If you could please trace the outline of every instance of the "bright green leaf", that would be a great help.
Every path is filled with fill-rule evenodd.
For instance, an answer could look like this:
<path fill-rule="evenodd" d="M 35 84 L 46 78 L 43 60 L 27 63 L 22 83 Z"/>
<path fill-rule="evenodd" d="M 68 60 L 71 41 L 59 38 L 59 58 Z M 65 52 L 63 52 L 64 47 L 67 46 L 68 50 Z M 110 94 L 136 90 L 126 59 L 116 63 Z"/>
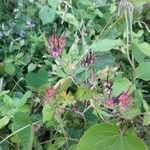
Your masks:
<path fill-rule="evenodd" d="M 112 88 L 113 89 L 112 94 L 113 96 L 117 96 L 123 92 L 125 92 L 129 90 L 129 92 L 130 94 L 135 87 L 136 86 L 132 85 L 132 81 L 131 83 L 127 78 L 121 78 L 123 79 L 118 79 L 114 81 Z"/>
<path fill-rule="evenodd" d="M 148 43 L 144 42 L 140 44 L 137 44 L 137 46 L 141 51 L 143 53 L 148 56 L 150 56 L 150 45 Z"/>
<path fill-rule="evenodd" d="M 109 124 L 98 124 L 96 125 L 95 125 L 86 131 L 82 138 L 81 138 L 79 143 L 77 146 L 77 150 L 100 150 L 98 149 L 107 150 L 135 150 L 133 149 L 140 150 L 147 150 L 147 148 L 143 142 L 131 132 L 128 132 L 128 133 L 124 135 L 120 133 L 119 128 L 117 125 Z"/>
<path fill-rule="evenodd" d="M 131 119 L 141 114 L 141 113 L 140 109 L 136 108 L 131 108 L 133 109 L 125 110 L 127 111 L 123 112 L 122 117 L 126 119 Z"/>
<path fill-rule="evenodd" d="M 136 78 L 143 79 L 141 80 L 149 81 L 150 79 L 150 62 L 141 62 L 137 68 L 136 69 Z"/>
<path fill-rule="evenodd" d="M 13 75 L 15 72 L 15 66 L 11 63 L 7 63 L 9 64 L 5 64 L 4 68 L 5 72 L 11 75 Z"/>
<path fill-rule="evenodd" d="M 4 127 L 9 123 L 10 119 L 10 117 L 6 116 L 4 116 L 4 117 L 0 119 L 0 129 Z"/>
<path fill-rule="evenodd" d="M 45 104 L 42 111 L 43 117 L 43 123 L 47 122 L 45 121 L 50 121 L 53 116 L 55 109 L 51 106 L 47 104 Z"/>
<path fill-rule="evenodd" d="M 54 21 L 55 17 L 55 11 L 51 8 L 50 8 L 47 6 L 42 6 L 39 13 L 39 16 L 42 21 L 43 25 L 47 24 L 48 23 L 52 23 Z"/>
<path fill-rule="evenodd" d="M 145 116 L 144 114 L 143 125 L 150 125 L 150 114 L 146 114 Z"/>
<path fill-rule="evenodd" d="M 36 64 L 30 63 L 32 64 L 29 64 L 28 68 L 28 72 L 29 72 L 33 71 L 36 67 Z"/>
<path fill-rule="evenodd" d="M 48 4 L 53 8 L 56 9 L 61 2 L 63 0 L 48 0 Z"/>
<path fill-rule="evenodd" d="M 122 44 L 121 40 L 120 39 L 116 40 L 104 39 L 103 40 L 93 43 L 89 48 L 89 49 L 93 49 L 91 50 L 98 52 L 96 51 L 102 52 L 106 52 L 118 46 L 121 46 Z"/>

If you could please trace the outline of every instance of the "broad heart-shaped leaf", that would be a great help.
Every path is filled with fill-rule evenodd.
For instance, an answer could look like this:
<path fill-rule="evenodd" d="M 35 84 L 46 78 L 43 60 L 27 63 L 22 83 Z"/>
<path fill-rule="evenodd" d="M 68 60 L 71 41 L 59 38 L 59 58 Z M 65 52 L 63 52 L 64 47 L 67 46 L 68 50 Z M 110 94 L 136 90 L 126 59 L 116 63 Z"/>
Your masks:
<path fill-rule="evenodd" d="M 23 146 L 23 150 L 30 150 L 32 149 L 32 145 L 34 136 L 34 134 L 32 126 L 29 126 L 25 128 L 18 133 L 18 135 L 21 141 L 21 145 Z M 14 118 L 14 120 L 12 124 L 12 131 L 14 132 L 32 123 L 30 117 L 26 114 L 19 112 L 18 114 L 17 112 Z"/>
<path fill-rule="evenodd" d="M 37 73 L 29 72 L 26 76 L 26 81 L 28 86 L 35 88 L 38 88 L 36 89 L 40 88 L 40 87 L 48 82 L 48 72 L 44 69 L 40 69 Z"/>
<path fill-rule="evenodd" d="M 150 62 L 141 62 L 137 68 L 136 69 L 136 78 L 143 79 L 141 80 L 149 81 L 150 79 Z"/>
<path fill-rule="evenodd" d="M 148 43 L 144 42 L 143 43 L 137 44 L 136 44 L 138 48 L 139 48 L 141 52 L 148 56 L 150 56 L 150 45 Z"/>
<path fill-rule="evenodd" d="M 112 87 L 113 91 L 112 90 L 112 95 L 116 97 L 117 96 L 123 92 L 127 92 L 129 89 L 129 93 L 130 93 L 134 90 L 135 86 L 133 85 L 132 84 L 127 78 L 123 78 L 115 80 Z"/>
<path fill-rule="evenodd" d="M 104 39 L 103 40 L 93 43 L 90 47 L 89 45 L 89 49 L 92 49 L 94 51 L 99 52 L 97 51 L 102 52 L 106 52 L 118 46 L 121 46 L 122 45 L 122 41 L 120 39 L 116 40 Z"/>
<path fill-rule="evenodd" d="M 79 143 L 77 146 L 77 150 L 147 150 L 147 148 L 143 142 L 134 134 L 133 133 L 128 131 L 127 134 L 123 135 L 120 133 L 119 128 L 117 125 L 109 124 L 99 124 L 95 125 L 86 131 L 82 138 L 81 138 Z"/>
<path fill-rule="evenodd" d="M 51 8 L 50 8 L 47 6 L 42 6 L 39 13 L 39 16 L 42 21 L 43 25 L 47 24 L 48 23 L 52 23 L 54 21 L 55 17 L 55 11 Z"/>

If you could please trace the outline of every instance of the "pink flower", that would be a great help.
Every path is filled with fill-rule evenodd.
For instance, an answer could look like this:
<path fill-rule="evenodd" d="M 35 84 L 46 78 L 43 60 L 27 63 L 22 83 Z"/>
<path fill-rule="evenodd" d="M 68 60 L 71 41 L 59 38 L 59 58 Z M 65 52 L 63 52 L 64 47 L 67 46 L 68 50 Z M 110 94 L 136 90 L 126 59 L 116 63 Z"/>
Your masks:
<path fill-rule="evenodd" d="M 62 53 L 66 45 L 66 38 L 63 36 L 59 37 L 55 34 L 53 34 L 53 35 L 49 37 L 48 42 L 50 47 L 48 51 L 49 53 L 50 54 L 54 57 L 56 58 L 60 56 Z"/>
<path fill-rule="evenodd" d="M 113 107 L 116 105 L 113 98 L 110 98 L 106 100 L 105 103 L 107 106 L 112 108 Z"/>
<path fill-rule="evenodd" d="M 51 103 L 53 97 L 55 93 L 55 90 L 53 88 L 49 87 L 48 90 L 47 88 L 44 94 L 44 101 L 50 103 Z"/>
<path fill-rule="evenodd" d="M 123 107 L 128 107 L 131 103 L 131 96 L 126 92 L 125 92 L 121 93 L 122 94 L 118 97 L 119 103 L 119 105 Z"/>

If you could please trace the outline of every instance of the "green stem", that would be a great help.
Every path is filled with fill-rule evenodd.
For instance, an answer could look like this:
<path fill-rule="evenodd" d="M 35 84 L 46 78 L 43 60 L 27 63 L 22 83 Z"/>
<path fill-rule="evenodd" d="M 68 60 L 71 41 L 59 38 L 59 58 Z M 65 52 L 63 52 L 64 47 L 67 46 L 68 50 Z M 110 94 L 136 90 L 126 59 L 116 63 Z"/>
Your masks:
<path fill-rule="evenodd" d="M 7 140 L 14 135 L 23 130 L 26 129 L 26 128 L 38 123 L 42 121 L 38 121 L 36 122 L 32 123 L 34 124 L 29 124 L 17 130 L 11 134 L 9 135 L 1 141 L 0 140 L 0 144 L 1 144 Z"/>
<path fill-rule="evenodd" d="M 130 57 L 129 46 L 129 24 L 128 20 L 127 11 L 125 11 L 125 15 L 126 25 L 126 40 L 127 38 L 126 50 L 127 58 L 133 70 L 133 82 L 135 79 L 135 68 L 134 64 L 131 59 Z"/>

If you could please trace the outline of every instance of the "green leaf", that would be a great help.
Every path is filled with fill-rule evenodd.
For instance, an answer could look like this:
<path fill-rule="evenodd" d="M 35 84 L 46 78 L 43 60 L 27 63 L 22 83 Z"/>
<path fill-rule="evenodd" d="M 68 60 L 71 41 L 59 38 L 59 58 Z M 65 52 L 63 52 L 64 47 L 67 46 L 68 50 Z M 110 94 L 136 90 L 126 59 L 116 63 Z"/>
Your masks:
<path fill-rule="evenodd" d="M 21 99 L 17 98 L 14 99 L 14 106 L 16 107 L 20 107 L 24 105 L 27 101 L 27 99 L 31 97 L 32 96 L 32 92 L 31 91 L 27 91 L 23 96 Z"/>
<path fill-rule="evenodd" d="M 150 45 L 148 43 L 144 42 L 140 44 L 137 44 L 137 46 L 141 51 L 143 53 L 148 56 L 150 56 Z"/>
<path fill-rule="evenodd" d="M 96 5 L 96 7 L 101 7 L 106 6 L 107 2 L 107 0 L 94 0 L 94 1 Z"/>
<path fill-rule="evenodd" d="M 133 109 L 129 109 L 124 112 L 123 111 L 122 117 L 126 119 L 131 119 L 141 114 L 141 113 L 140 109 L 136 108 L 131 108 Z"/>
<path fill-rule="evenodd" d="M 118 79 L 114 81 L 112 88 L 113 89 L 112 94 L 112 95 L 116 97 L 117 96 L 123 92 L 124 90 L 125 92 L 129 90 L 129 93 L 131 93 L 135 87 L 136 86 L 132 85 L 132 83 L 126 78 L 121 78 L 123 79 Z M 129 89 L 130 87 L 130 91 Z"/>
<path fill-rule="evenodd" d="M 15 66 L 11 63 L 7 63 L 9 64 L 5 64 L 4 68 L 5 72 L 11 75 L 13 75 L 14 74 L 16 69 L 15 70 Z"/>
<path fill-rule="evenodd" d="M 62 1 L 63 0 L 48 0 L 48 4 L 53 8 L 56 9 L 58 6 Z"/>
<path fill-rule="evenodd" d="M 6 116 L 4 116 L 4 117 L 0 119 L 0 129 L 4 127 L 9 123 L 10 119 L 10 117 Z"/>
<path fill-rule="evenodd" d="M 30 63 L 32 64 L 29 64 L 28 68 L 28 72 L 29 72 L 33 71 L 36 67 L 36 64 Z"/>
<path fill-rule="evenodd" d="M 54 143 L 52 143 L 47 145 L 47 149 L 45 150 L 57 150 L 62 147 L 65 143 L 65 141 L 63 137 L 59 137 L 54 139 L 55 140 Z"/>
<path fill-rule="evenodd" d="M 55 109 L 55 108 L 47 104 L 45 104 L 42 111 L 43 117 L 43 123 L 47 122 L 45 121 L 50 121 L 52 119 Z"/>
<path fill-rule="evenodd" d="M 150 70 L 149 72 L 150 68 L 150 62 L 141 62 L 137 68 L 136 69 L 136 78 L 143 79 L 141 80 L 149 81 L 150 79 Z"/>
<path fill-rule="evenodd" d="M 78 85 L 77 90 L 75 94 L 75 98 L 78 100 L 85 101 L 83 100 L 88 100 L 94 97 L 94 96 L 98 96 L 98 94 L 95 90 L 91 90 L 88 88 L 80 86 L 79 87 Z"/>
<path fill-rule="evenodd" d="M 26 81 L 28 86 L 35 88 L 38 88 L 36 89 L 40 88 L 40 87 L 48 82 L 48 72 L 43 68 L 41 69 L 36 73 L 30 72 L 26 75 Z"/>
<path fill-rule="evenodd" d="M 100 150 L 98 149 L 105 150 L 135 150 L 133 149 L 140 150 L 147 150 L 147 148 L 145 144 L 136 136 L 131 132 L 128 131 L 127 134 L 124 135 L 120 133 L 119 128 L 117 125 L 109 124 L 99 124 L 95 125 L 86 131 L 82 138 L 81 138 L 79 143 L 77 146 L 77 150 Z"/>
<path fill-rule="evenodd" d="M 77 27 L 78 27 L 79 23 L 76 19 L 75 16 L 70 13 L 67 13 L 65 16 L 66 22 L 67 22 Z"/>
<path fill-rule="evenodd" d="M 4 104 L 8 106 L 12 106 L 13 102 L 13 100 L 10 96 L 6 95 L 4 95 Z"/>
<path fill-rule="evenodd" d="M 145 115 L 144 114 L 143 125 L 150 125 L 150 113 Z"/>
<path fill-rule="evenodd" d="M 42 6 L 39 13 L 39 16 L 42 21 L 43 26 L 44 25 L 48 23 L 52 23 L 55 19 L 55 11 L 51 8 L 50 8 L 47 6 Z"/>
<path fill-rule="evenodd" d="M 106 52 L 118 46 L 122 45 L 122 43 L 120 39 L 116 40 L 104 39 L 103 40 L 93 43 L 89 48 L 89 49 L 93 49 L 92 50 L 97 52 L 98 51 L 102 52 Z"/>
<path fill-rule="evenodd" d="M 143 5 L 150 2 L 148 1 L 150 0 L 130 0 L 132 1 L 134 5 L 139 6 Z"/>
<path fill-rule="evenodd" d="M 29 126 L 19 132 L 18 135 L 21 141 L 21 145 L 22 145 L 24 150 L 30 150 L 32 149 L 32 145 L 34 136 L 34 134 L 32 126 Z M 16 113 L 12 126 L 12 131 L 14 132 L 32 123 L 30 117 L 26 114 L 19 112 L 20 113 Z"/>

